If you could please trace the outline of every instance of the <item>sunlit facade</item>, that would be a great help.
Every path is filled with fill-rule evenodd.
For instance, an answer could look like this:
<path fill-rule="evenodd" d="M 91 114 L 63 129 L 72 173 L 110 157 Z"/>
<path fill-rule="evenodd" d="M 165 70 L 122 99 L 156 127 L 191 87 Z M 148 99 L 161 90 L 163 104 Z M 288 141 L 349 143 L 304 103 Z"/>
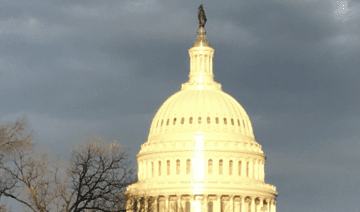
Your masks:
<path fill-rule="evenodd" d="M 166 100 L 156 113 L 151 124 L 148 140 L 143 144 L 137 156 L 139 182 L 128 186 L 127 193 L 144 193 L 146 197 L 154 200 L 151 208 L 157 212 L 228 212 L 245 212 L 276 211 L 276 198 L 278 194 L 275 186 L 265 183 L 265 164 L 266 156 L 262 150 L 262 146 L 256 142 L 249 117 L 241 105 L 232 97 L 221 90 L 221 84 L 214 81 L 213 68 L 213 62 L 214 50 L 206 39 L 206 31 L 202 26 L 197 33 L 197 39 L 189 50 L 190 64 L 189 81 L 182 84 L 181 89 Z M 138 201 L 135 206 L 135 210 L 150 208 L 148 201 Z"/>

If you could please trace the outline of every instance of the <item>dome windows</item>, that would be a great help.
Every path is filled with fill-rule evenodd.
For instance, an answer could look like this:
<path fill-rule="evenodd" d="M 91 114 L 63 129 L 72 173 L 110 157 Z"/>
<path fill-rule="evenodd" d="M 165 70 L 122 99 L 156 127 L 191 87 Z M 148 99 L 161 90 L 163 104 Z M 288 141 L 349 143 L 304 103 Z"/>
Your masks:
<path fill-rule="evenodd" d="M 180 162 L 179 158 L 176 162 L 176 171 L 177 175 L 180 175 Z"/>
<path fill-rule="evenodd" d="M 167 160 L 167 175 L 170 175 L 170 160 Z"/>
<path fill-rule="evenodd" d="M 151 166 L 152 170 L 152 174 L 151 174 L 153 178 L 154 176 L 154 164 L 155 163 L 151 162 L 152 168 Z"/>
<path fill-rule="evenodd" d="M 208 161 L 208 174 L 211 175 L 212 173 L 212 161 L 210 158 Z"/>
<path fill-rule="evenodd" d="M 190 174 L 191 160 L 189 159 L 187 159 L 186 170 L 186 174 L 189 175 L 190 175 Z"/>
<path fill-rule="evenodd" d="M 223 160 L 219 160 L 219 175 L 222 175 L 223 173 Z"/>
<path fill-rule="evenodd" d="M 159 161 L 158 164 L 158 168 L 159 176 L 161 176 L 161 161 Z"/>
<path fill-rule="evenodd" d="M 226 119 L 229 119 L 229 123 L 231 120 L 231 125 L 233 126 L 237 125 L 234 123 L 237 121 L 238 128 L 237 128 L 239 132 L 247 132 L 247 130 L 245 127 L 245 122 L 244 120 L 232 118 L 233 117 L 228 118 L 218 117 L 214 117 L 215 120 L 214 120 L 216 124 L 221 124 L 227 125 L 228 120 Z M 160 131 L 154 132 L 157 133 L 161 132 L 161 131 L 163 124 L 165 124 L 164 121 L 166 121 L 166 126 L 170 126 L 169 125 L 172 119 L 172 121 L 173 125 L 180 124 L 177 122 L 181 122 L 182 125 L 186 124 L 185 122 L 186 117 L 182 117 L 181 120 L 177 121 L 178 118 L 173 118 L 158 120 L 156 123 L 156 128 L 160 130 Z M 205 121 L 201 118 L 203 117 L 199 117 L 198 116 L 197 121 L 192 119 L 195 117 L 189 117 L 189 121 L 188 123 L 192 125 L 192 124 L 201 124 Z M 206 123 L 209 124 L 211 123 L 211 116 L 207 116 L 206 119 Z M 212 129 L 210 128 L 215 126 L 208 125 L 207 129 Z M 220 120 L 218 119 L 223 119 L 223 123 L 220 123 Z M 243 125 L 243 128 L 239 128 L 241 127 L 241 121 Z M 181 128 L 181 130 L 185 130 L 187 129 Z M 236 129 L 232 128 L 233 131 Z M 227 130 L 227 128 L 224 129 Z M 159 127 L 157 126 L 160 125 Z"/>
<path fill-rule="evenodd" d="M 238 164 L 238 175 L 241 176 L 241 161 L 239 161 Z"/>
<path fill-rule="evenodd" d="M 225 177 L 229 176 L 230 177 L 234 175 L 262 180 L 263 182 L 263 176 L 260 175 L 264 175 L 263 171 L 264 167 L 262 165 L 261 161 L 254 162 L 250 161 L 242 160 L 234 161 L 233 159 L 225 160 L 223 159 L 215 160 L 219 162 L 214 168 L 213 159 L 207 159 L 207 163 L 206 168 L 204 174 L 211 176 L 215 175 L 222 176 L 226 175 Z M 171 177 L 183 175 L 187 175 L 188 176 L 193 174 L 192 165 L 191 159 L 186 159 L 183 161 L 186 169 L 182 173 L 181 168 L 181 159 L 177 159 L 171 164 L 171 160 L 159 161 L 156 167 L 156 161 L 150 161 L 150 163 L 144 162 L 139 169 L 143 170 L 142 175 L 141 173 L 142 178 L 153 177 L 158 177 L 162 176 L 167 177 Z M 158 169 L 158 175 L 154 174 L 154 170 Z M 162 168 L 161 162 L 163 162 L 164 167 Z M 146 168 L 150 165 L 151 170 Z M 146 164 L 146 167 L 142 166 Z M 164 170 L 162 174 L 162 169 Z M 173 171 L 170 170 L 173 169 Z"/>
<path fill-rule="evenodd" d="M 247 162 L 246 172 L 246 176 L 249 177 L 249 162 Z"/>

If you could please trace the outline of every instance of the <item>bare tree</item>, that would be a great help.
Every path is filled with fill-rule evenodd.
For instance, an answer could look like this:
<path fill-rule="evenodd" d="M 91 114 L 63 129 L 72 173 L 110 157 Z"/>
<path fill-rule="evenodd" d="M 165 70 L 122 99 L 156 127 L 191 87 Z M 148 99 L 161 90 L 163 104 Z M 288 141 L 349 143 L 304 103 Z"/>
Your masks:
<path fill-rule="evenodd" d="M 25 151 L 16 147 L 14 149 L 8 161 L 0 166 L 2 173 L 1 193 L 6 197 L 11 198 L 22 204 L 32 211 L 36 212 L 37 211 L 43 212 L 54 211 L 53 207 L 49 205 L 59 196 L 54 188 L 54 176 L 57 174 L 49 168 L 49 164 L 57 164 L 55 159 L 50 151 L 46 151 L 46 147 L 44 148 L 35 145 Z"/>
<path fill-rule="evenodd" d="M 100 211 L 107 212 L 120 211 L 125 204 L 126 197 L 125 192 L 127 186 L 137 181 L 134 168 L 128 159 L 126 152 L 127 151 L 123 146 L 116 144 L 116 141 L 112 143 L 108 143 L 103 137 L 89 134 L 84 136 L 79 143 L 85 145 L 79 148 L 73 148 L 67 170 L 67 182 L 63 183 L 56 179 L 55 181 L 62 200 L 61 211 L 71 212 L 90 211 Z"/>
<path fill-rule="evenodd" d="M 10 154 L 15 151 L 15 147 L 16 148 L 20 150 L 26 151 L 26 147 L 27 149 L 33 145 L 32 138 L 32 134 L 33 133 L 28 130 L 28 122 L 26 118 L 22 116 L 21 120 L 19 117 L 15 122 L 9 122 L 0 126 L 0 164 L 4 163 L 3 162 L 2 160 L 6 156 Z"/>
<path fill-rule="evenodd" d="M 28 129 L 28 123 L 25 117 L 19 118 L 14 122 L 9 122 L 0 126 L 0 166 L 4 165 L 6 161 L 7 156 L 11 155 L 16 149 L 21 151 L 25 151 L 33 145 L 32 140 L 32 133 Z M 0 199 L 4 194 L 5 192 L 10 191 L 14 189 L 17 179 L 9 180 L 9 174 L 7 173 L 0 172 Z M 7 212 L 12 210 L 7 209 L 5 205 L 0 205 L 0 212 Z"/>
<path fill-rule="evenodd" d="M 57 158 L 49 151 L 47 147 L 43 148 L 33 144 L 31 135 L 27 135 L 22 131 L 26 130 L 26 119 L 19 119 L 14 123 L 0 126 L 0 151 L 1 155 L 0 159 L 5 159 L 5 155 L 7 160 L 0 160 L 0 195 L 15 200 L 21 204 L 26 211 L 40 212 L 59 211 L 73 212 L 84 211 L 107 211 L 111 212 L 127 210 L 134 205 L 130 203 L 140 200 L 140 206 L 143 211 L 154 211 L 155 206 L 154 199 L 144 192 L 126 192 L 127 186 L 137 182 L 137 177 L 133 166 L 128 159 L 127 151 L 123 146 L 116 144 L 116 141 L 111 143 L 107 142 L 103 137 L 89 134 L 84 136 L 70 148 L 70 160 L 66 161 L 62 158 Z M 0 211 L 4 207 L 0 206 Z M 144 205 L 147 205 L 146 210 Z"/>

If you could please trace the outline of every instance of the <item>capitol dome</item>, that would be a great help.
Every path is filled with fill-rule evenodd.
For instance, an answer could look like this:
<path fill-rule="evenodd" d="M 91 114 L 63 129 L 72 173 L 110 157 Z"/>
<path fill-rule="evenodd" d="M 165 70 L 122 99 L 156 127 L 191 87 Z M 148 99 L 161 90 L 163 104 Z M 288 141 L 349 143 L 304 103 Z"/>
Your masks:
<path fill-rule="evenodd" d="M 214 50 L 206 39 L 206 32 L 203 26 L 198 28 L 197 39 L 188 51 L 190 59 L 190 67 L 189 80 L 181 85 L 181 89 L 166 100 L 157 111 L 152 121 L 147 141 L 142 145 L 137 155 L 138 167 L 138 182 L 127 186 L 127 194 L 141 194 L 139 199 L 147 201 L 128 202 L 127 205 L 134 205 L 135 210 L 152 207 L 152 211 L 161 212 L 170 211 L 203 212 L 223 212 L 228 211 L 235 212 L 256 212 L 261 211 L 276 212 L 276 198 L 278 194 L 274 185 L 265 183 L 265 164 L 266 156 L 262 150 L 262 147 L 255 139 L 250 118 L 242 106 L 233 97 L 221 90 L 221 84 L 214 81 L 213 68 L 213 63 Z"/>
<path fill-rule="evenodd" d="M 168 98 L 159 109 L 154 117 L 150 128 L 150 132 L 148 138 L 148 142 L 159 142 L 163 140 L 171 139 L 177 136 L 184 135 L 184 133 L 193 133 L 200 130 L 207 132 L 220 132 L 222 137 L 226 133 L 235 141 L 241 138 L 251 140 L 255 139 L 254 138 L 251 122 L 246 112 L 240 104 L 231 96 L 224 92 L 218 87 L 216 90 L 213 86 L 212 89 L 183 89 L 177 92 Z M 181 136 L 183 140 L 185 138 Z"/>

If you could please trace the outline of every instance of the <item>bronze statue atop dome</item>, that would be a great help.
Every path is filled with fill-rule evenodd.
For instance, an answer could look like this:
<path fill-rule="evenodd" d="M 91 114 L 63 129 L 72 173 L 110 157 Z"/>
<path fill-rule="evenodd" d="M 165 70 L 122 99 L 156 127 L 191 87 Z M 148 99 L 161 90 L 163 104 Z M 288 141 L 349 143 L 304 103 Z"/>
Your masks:
<path fill-rule="evenodd" d="M 207 20 L 206 17 L 203 7 L 203 5 L 201 4 L 198 9 L 199 9 L 198 13 L 199 27 L 199 28 L 204 27 L 205 24 Z"/>

